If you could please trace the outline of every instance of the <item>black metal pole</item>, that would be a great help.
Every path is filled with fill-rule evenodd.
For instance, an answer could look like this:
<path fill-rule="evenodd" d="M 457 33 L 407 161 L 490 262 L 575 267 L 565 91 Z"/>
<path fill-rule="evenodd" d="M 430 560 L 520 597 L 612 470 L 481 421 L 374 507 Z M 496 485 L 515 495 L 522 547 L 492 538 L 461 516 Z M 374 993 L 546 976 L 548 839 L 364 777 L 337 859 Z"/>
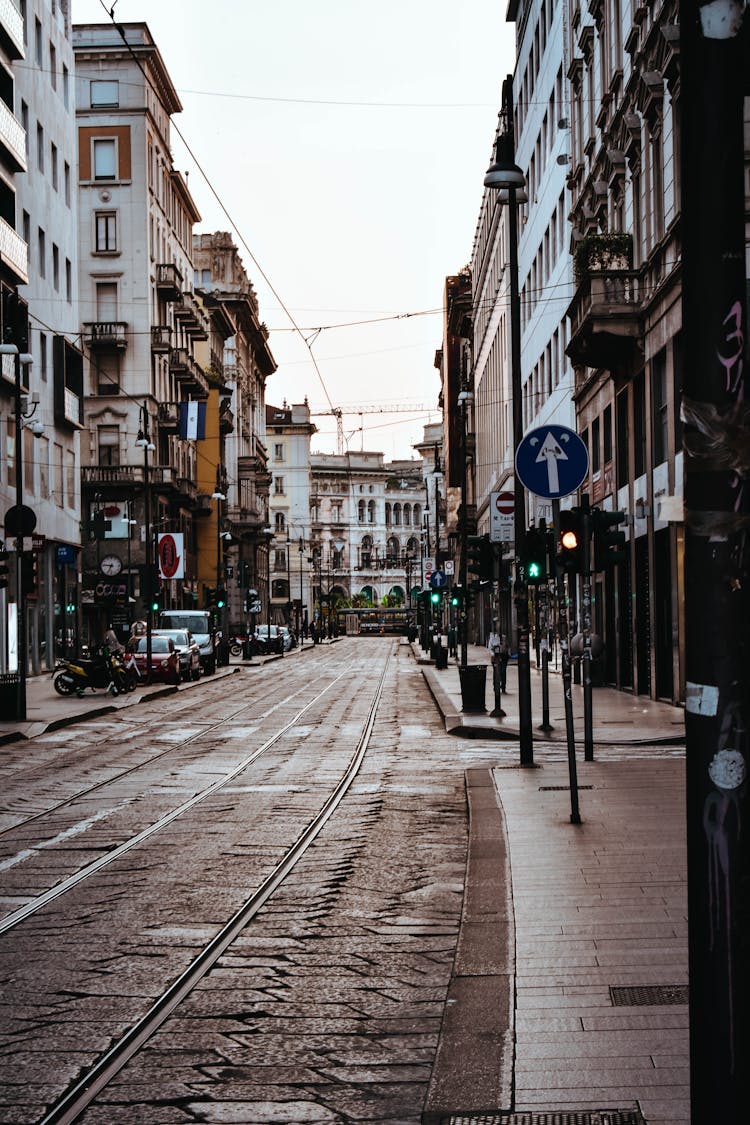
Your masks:
<path fill-rule="evenodd" d="M 21 357 L 17 351 L 14 358 L 15 392 L 15 415 L 14 424 L 15 456 L 15 484 L 17 515 L 19 524 L 15 542 L 16 564 L 17 635 L 18 643 L 18 678 L 16 696 L 16 720 L 25 722 L 27 715 L 26 681 L 27 671 L 27 646 L 26 613 L 23 586 L 23 530 L 21 526 L 21 507 L 23 500 L 22 404 Z"/>
<path fill-rule="evenodd" d="M 737 1125 L 746 1120 L 750 1101 L 750 954 L 750 803 L 748 728 L 750 724 L 750 513 L 747 314 L 746 302 L 743 101 L 748 89 L 742 30 L 744 7 L 740 0 L 702 5 L 692 0 L 680 4 L 681 55 L 680 59 L 683 329 L 684 367 L 682 417 L 684 422 L 686 755 L 691 1077 L 691 1121 Z"/>
<path fill-rule="evenodd" d="M 468 515 L 467 511 L 468 497 L 468 468 L 466 452 L 468 424 L 468 398 L 463 398 L 462 403 L 463 427 L 463 437 L 464 447 L 462 459 L 461 494 L 460 549 L 459 578 L 463 594 L 459 611 L 460 641 L 460 669 L 465 670 L 468 665 L 468 590 L 467 586 L 468 572 Z"/>
<path fill-rule="evenodd" d="M 158 571 L 154 563 L 156 551 L 152 544 L 152 515 L 148 445 L 150 441 L 148 411 L 146 401 L 142 407 L 142 426 L 144 461 L 144 503 L 146 579 L 147 602 L 146 607 L 146 684 L 152 683 L 152 602 L 158 590 Z"/>
<path fill-rule="evenodd" d="M 593 709 L 592 686 L 591 599 L 591 524 L 589 500 L 588 494 L 583 494 L 581 504 L 583 533 L 582 556 L 583 562 L 582 585 L 582 608 L 583 656 L 584 743 L 584 761 L 594 761 L 593 740 Z"/>
<path fill-rule="evenodd" d="M 572 699 L 572 683 L 569 641 L 569 632 L 564 570 L 560 566 L 557 570 L 556 578 L 558 601 L 558 623 L 560 642 L 563 691 L 570 793 L 571 797 L 571 823 L 581 824 L 580 818 Z M 559 517 L 560 509 L 559 499 L 552 499 L 553 510 L 554 542 L 558 542 L 560 523 Z"/>

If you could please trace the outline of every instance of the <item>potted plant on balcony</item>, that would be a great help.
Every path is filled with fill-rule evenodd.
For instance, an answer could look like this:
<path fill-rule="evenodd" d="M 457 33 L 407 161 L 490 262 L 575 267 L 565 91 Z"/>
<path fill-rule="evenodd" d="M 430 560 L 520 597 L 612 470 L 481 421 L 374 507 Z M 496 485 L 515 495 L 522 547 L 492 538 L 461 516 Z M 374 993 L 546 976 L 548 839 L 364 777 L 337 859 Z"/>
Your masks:
<path fill-rule="evenodd" d="M 632 264 L 632 234 L 628 232 L 609 232 L 593 233 L 585 236 L 577 246 L 574 255 L 574 273 L 576 284 L 580 285 L 591 273 L 606 271 L 630 269 Z"/>

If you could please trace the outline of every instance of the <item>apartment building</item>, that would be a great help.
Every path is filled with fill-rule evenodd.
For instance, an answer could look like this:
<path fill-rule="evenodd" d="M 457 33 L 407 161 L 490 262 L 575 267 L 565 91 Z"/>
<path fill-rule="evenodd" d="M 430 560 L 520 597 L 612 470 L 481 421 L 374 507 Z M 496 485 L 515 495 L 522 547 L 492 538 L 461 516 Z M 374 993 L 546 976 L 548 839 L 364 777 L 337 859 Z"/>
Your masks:
<path fill-rule="evenodd" d="M 310 587 L 310 527 L 311 465 L 310 441 L 317 428 L 311 420 L 309 404 L 306 400 L 300 404 L 266 405 L 266 426 L 271 484 L 269 503 L 270 527 L 273 537 L 270 544 L 271 576 L 270 589 L 271 619 L 293 625 L 296 632 L 311 619 L 313 600 Z"/>
<path fill-rule="evenodd" d="M 197 559 L 197 485 L 202 443 L 184 427 L 189 405 L 207 402 L 210 380 L 196 360 L 195 343 L 209 339 L 209 318 L 193 287 L 193 227 L 200 217 L 183 176 L 172 165 L 169 121 L 182 108 L 162 57 L 145 23 L 76 25 L 74 29 L 78 170 L 80 326 L 85 348 L 85 412 L 82 439 L 82 511 L 87 534 L 84 549 L 82 583 L 84 634 L 95 640 L 109 621 L 124 632 L 134 615 L 143 615 L 155 595 L 163 605 L 189 607 L 199 604 L 201 593 Z M 182 561 L 177 573 L 152 587 L 159 533 L 178 535 Z"/>
<path fill-rule="evenodd" d="M 78 550 L 80 542 L 80 431 L 82 419 L 82 356 L 73 341 L 77 338 L 77 227 L 74 192 L 76 138 L 72 83 L 73 57 L 69 3 L 4 5 L 0 14 L 0 66 L 2 81 L 0 116 L 2 235 L 3 340 L 32 360 L 21 364 L 22 389 L 20 435 L 23 502 L 34 511 L 36 525 L 25 555 L 23 595 L 27 672 L 53 668 L 55 659 L 76 637 Z M 0 440 L 0 460 L 4 465 L 0 494 L 3 513 L 15 502 L 16 420 L 10 397 Z M 15 358 L 4 356 L 3 398 L 13 393 Z M 5 660 L 7 613 L 2 613 L 2 653 Z"/>
<path fill-rule="evenodd" d="M 203 454 L 198 463 L 198 488 L 202 503 L 216 493 L 209 516 L 198 527 L 199 573 L 201 584 L 213 589 L 222 585 L 226 592 L 226 625 L 245 623 L 248 605 L 257 602 L 247 591 L 255 590 L 261 598 L 268 585 L 269 488 L 271 480 L 266 434 L 266 381 L 277 369 L 268 341 L 269 331 L 260 318 L 258 298 L 230 234 L 225 231 L 193 235 L 194 287 L 214 327 L 213 346 L 210 340 L 197 344 L 197 357 L 209 380 L 208 427 L 217 440 L 215 447 L 200 447 Z"/>
<path fill-rule="evenodd" d="M 635 693 L 677 701 L 683 698 L 682 461 L 679 410 L 681 372 L 680 199 L 678 144 L 679 120 L 679 15 L 675 0 L 644 6 L 625 0 L 609 0 L 584 7 L 574 0 L 566 5 L 570 87 L 571 145 L 568 181 L 571 192 L 571 231 L 576 287 L 568 312 L 571 333 L 566 352 L 574 364 L 577 429 L 590 448 L 590 476 L 584 487 L 594 504 L 627 513 L 628 558 L 612 572 L 596 575 L 594 594 L 595 629 L 605 640 L 606 680 Z"/>

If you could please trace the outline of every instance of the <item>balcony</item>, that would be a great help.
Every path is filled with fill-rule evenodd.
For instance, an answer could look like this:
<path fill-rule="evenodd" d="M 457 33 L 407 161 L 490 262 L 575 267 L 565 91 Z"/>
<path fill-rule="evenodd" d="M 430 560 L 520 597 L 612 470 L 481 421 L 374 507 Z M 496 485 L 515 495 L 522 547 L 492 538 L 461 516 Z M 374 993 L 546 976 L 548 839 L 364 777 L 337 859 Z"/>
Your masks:
<path fill-rule="evenodd" d="M 196 506 L 193 514 L 198 517 L 205 517 L 210 516 L 213 510 L 213 502 L 211 494 L 205 493 L 198 493 L 195 502 Z"/>
<path fill-rule="evenodd" d="M 156 267 L 156 273 L 155 284 L 158 296 L 162 300 L 170 302 L 181 302 L 183 298 L 182 287 L 182 274 L 173 263 L 158 263 Z"/>
<path fill-rule="evenodd" d="M 171 327 L 162 325 L 151 326 L 151 352 L 157 354 L 165 354 L 171 352 L 171 347 L 172 331 Z"/>
<path fill-rule="evenodd" d="M 7 163 L 13 172 L 23 172 L 27 171 L 26 152 L 26 135 L 23 127 L 2 99 L 0 99 L 0 144 L 5 153 Z"/>
<path fill-rule="evenodd" d="M 81 471 L 82 475 L 82 485 L 91 487 L 121 487 L 143 486 L 145 477 L 145 467 L 141 465 L 119 465 L 117 466 L 83 466 Z M 175 477 L 174 470 L 171 466 L 150 466 L 148 475 L 150 484 L 155 488 L 173 486 Z"/>
<path fill-rule="evenodd" d="M 175 318 L 180 321 L 185 332 L 195 340 L 208 340 L 208 322 L 205 312 L 193 294 L 188 292 L 183 294 L 183 302 L 174 312 Z"/>
<path fill-rule="evenodd" d="M 166 432 L 175 432 L 179 429 L 180 421 L 179 403 L 159 403 L 157 418 L 160 428 Z"/>
<path fill-rule="evenodd" d="M 0 44 L 4 49 L 10 60 L 19 60 L 25 57 L 23 42 L 23 17 L 17 4 L 12 0 L 0 0 Z"/>
<path fill-rule="evenodd" d="M 124 350 L 127 346 L 127 322 L 89 322 L 84 324 L 84 342 L 90 349 L 113 349 Z"/>
<path fill-rule="evenodd" d="M 265 520 L 261 518 L 260 512 L 256 508 L 233 507 L 228 510 L 227 515 L 227 519 L 233 530 L 239 533 L 258 530 L 265 524 Z"/>
<path fill-rule="evenodd" d="M 185 349 L 173 349 L 170 354 L 169 369 L 179 386 L 185 402 L 188 396 L 208 397 L 209 386 L 208 381 L 203 371 Z"/>
<path fill-rule="evenodd" d="M 176 478 L 177 500 L 187 504 L 193 504 L 197 501 L 198 493 L 198 488 L 196 483 L 190 478 L 181 476 Z"/>
<path fill-rule="evenodd" d="M 222 400 L 219 412 L 219 426 L 221 434 L 231 434 L 234 430 L 234 415 L 229 404 L 229 399 Z"/>
<path fill-rule="evenodd" d="M 0 217 L 0 263 L 11 272 L 17 284 L 28 284 L 28 248 L 26 243 L 21 237 L 4 219 Z"/>
<path fill-rule="evenodd" d="M 622 370 L 629 367 L 643 347 L 643 316 L 640 279 L 637 271 L 622 269 L 593 271 L 581 281 L 567 312 L 571 325 L 571 334 L 566 353 L 575 365 L 614 370 Z"/>

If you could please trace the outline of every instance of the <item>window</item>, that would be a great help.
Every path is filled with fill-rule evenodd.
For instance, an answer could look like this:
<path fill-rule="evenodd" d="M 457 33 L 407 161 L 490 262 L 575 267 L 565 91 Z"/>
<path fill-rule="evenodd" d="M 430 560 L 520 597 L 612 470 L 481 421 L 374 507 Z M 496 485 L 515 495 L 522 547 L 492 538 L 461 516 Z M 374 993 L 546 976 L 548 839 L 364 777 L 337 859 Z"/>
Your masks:
<path fill-rule="evenodd" d="M 64 164 L 64 189 L 65 203 L 69 208 L 71 204 L 71 188 L 70 167 L 67 161 Z"/>
<path fill-rule="evenodd" d="M 51 143 L 51 173 L 52 185 L 55 191 L 59 190 L 58 179 L 58 151 L 57 146 L 53 143 Z"/>
<path fill-rule="evenodd" d="M 39 483 L 40 495 L 41 499 L 49 499 L 50 495 L 49 476 L 49 439 L 43 435 L 38 442 Z"/>
<path fill-rule="evenodd" d="M 40 277 L 43 278 L 46 276 L 46 238 L 44 230 L 42 228 L 38 228 L 38 268 Z"/>
<path fill-rule="evenodd" d="M 42 41 L 42 26 L 39 19 L 35 17 L 35 57 L 37 66 L 41 69 L 43 66 Z"/>
<path fill-rule="evenodd" d="M 49 45 L 50 69 L 50 81 L 53 89 L 57 89 L 57 55 L 55 46 L 51 43 Z"/>
<path fill-rule="evenodd" d="M 63 508 L 64 504 L 63 461 L 63 447 L 59 444 L 55 442 L 54 449 L 54 483 L 53 487 L 56 503 L 58 507 Z"/>
<path fill-rule="evenodd" d="M 629 464 L 629 451 L 628 398 L 627 389 L 618 394 L 616 402 L 616 465 L 617 489 L 622 488 L 628 484 L 629 476 L 628 468 Z"/>
<path fill-rule="evenodd" d="M 44 173 L 44 131 L 43 126 L 39 123 L 37 123 L 37 162 L 39 173 Z"/>
<path fill-rule="evenodd" d="M 655 466 L 667 460 L 668 454 L 668 414 L 667 391 L 667 372 L 666 349 L 662 349 L 653 359 L 651 369 L 652 414 L 653 436 L 653 465 Z"/>
<path fill-rule="evenodd" d="M 75 492 L 76 475 L 75 468 L 75 456 L 74 451 L 68 450 L 66 454 L 66 483 L 67 505 L 71 509 L 75 507 L 75 503 L 76 499 Z"/>
<path fill-rule="evenodd" d="M 53 243 L 52 250 L 53 276 L 53 285 L 55 290 L 59 291 L 60 285 L 60 254 L 58 246 Z"/>
<path fill-rule="evenodd" d="M 21 100 L 21 122 L 25 136 L 25 151 L 28 158 L 29 155 L 29 112 L 27 103 L 23 100 Z"/>
<path fill-rule="evenodd" d="M 286 552 L 283 548 L 274 550 L 274 570 L 279 571 L 286 571 Z"/>
<path fill-rule="evenodd" d="M 603 415 L 603 460 L 605 465 L 612 460 L 612 410 L 611 405 L 606 405 Z"/>
<path fill-rule="evenodd" d="M 280 512 L 275 512 L 275 529 L 277 533 L 281 533 L 285 532 L 286 528 L 286 522 L 284 513 Z"/>
<path fill-rule="evenodd" d="M 117 300 L 117 284 L 110 282 L 100 282 L 96 284 L 96 302 L 97 320 L 100 322 L 115 322 L 117 318 L 118 305 Z"/>
<path fill-rule="evenodd" d="M 365 522 L 365 500 L 360 500 L 358 504 L 358 522 L 363 523 Z"/>
<path fill-rule="evenodd" d="M 30 220 L 30 216 L 28 212 L 24 210 L 22 213 L 22 233 L 23 239 L 28 246 L 31 240 Z"/>
<path fill-rule="evenodd" d="M 95 253 L 113 253 L 117 251 L 117 217 L 115 212 L 109 211 L 105 212 L 95 212 Z"/>
<path fill-rule="evenodd" d="M 48 357 L 47 336 L 45 332 L 40 332 L 40 373 L 42 381 L 46 382 L 48 378 Z"/>
<path fill-rule="evenodd" d="M 274 459 L 277 461 L 284 461 L 284 450 L 283 443 L 274 443 Z"/>
<path fill-rule="evenodd" d="M 115 425 L 101 425 L 97 427 L 99 461 L 99 465 L 106 466 L 116 466 L 120 464 L 120 438 L 119 427 Z"/>
<path fill-rule="evenodd" d="M 94 180 L 116 179 L 116 143 L 114 139 L 94 139 L 93 144 L 93 158 Z"/>
<path fill-rule="evenodd" d="M 62 68 L 63 80 L 63 99 L 65 108 L 69 108 L 69 72 L 67 67 L 64 63 Z"/>
<path fill-rule="evenodd" d="M 119 353 L 101 351 L 96 353 L 92 363 L 94 392 L 101 396 L 111 396 L 120 394 L 120 360 Z"/>
<path fill-rule="evenodd" d="M 368 504 L 367 515 L 367 519 L 369 523 L 375 523 L 375 503 L 371 500 Z"/>
<path fill-rule="evenodd" d="M 65 263 L 65 279 L 66 299 L 68 303 L 72 303 L 72 268 L 71 261 L 66 258 Z"/>
<path fill-rule="evenodd" d="M 117 107 L 119 104 L 119 85 L 117 81 L 92 80 L 90 83 L 90 103 L 91 107 Z"/>
<path fill-rule="evenodd" d="M 592 474 L 598 474 L 601 468 L 600 457 L 600 420 L 597 418 L 592 421 L 591 432 L 591 464 Z"/>
<path fill-rule="evenodd" d="M 274 491 L 276 495 L 283 495 L 285 490 L 284 487 L 284 476 L 276 476 L 274 479 Z"/>

